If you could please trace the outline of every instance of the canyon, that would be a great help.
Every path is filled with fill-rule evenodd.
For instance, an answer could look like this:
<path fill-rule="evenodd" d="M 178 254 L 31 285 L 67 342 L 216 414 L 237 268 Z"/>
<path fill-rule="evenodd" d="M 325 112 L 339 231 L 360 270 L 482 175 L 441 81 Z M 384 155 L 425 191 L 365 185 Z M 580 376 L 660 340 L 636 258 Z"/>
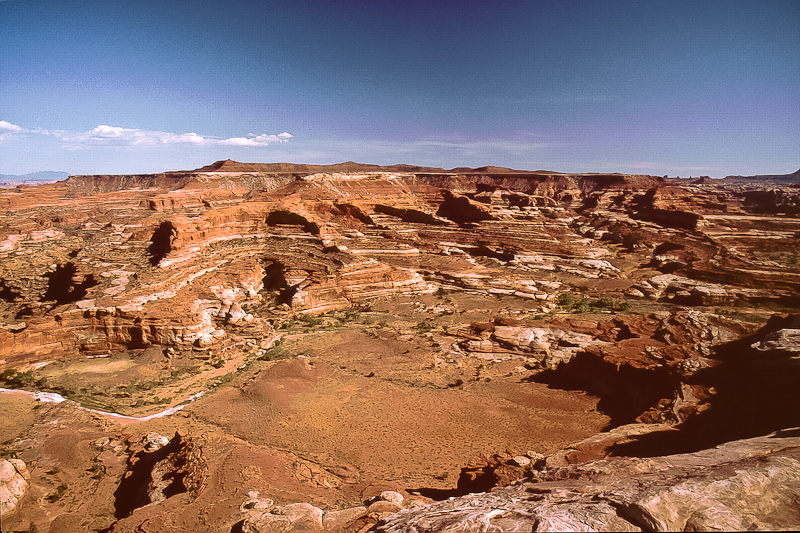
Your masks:
<path fill-rule="evenodd" d="M 443 169 L 413 166 L 256 164 L 226 160 L 193 170 L 143 175 L 77 175 L 60 182 L 0 189 L 0 475 L 3 531 L 415 531 L 796 529 L 800 524 L 800 392 L 800 175 L 685 179 L 641 175 L 523 171 L 495 167 Z"/>

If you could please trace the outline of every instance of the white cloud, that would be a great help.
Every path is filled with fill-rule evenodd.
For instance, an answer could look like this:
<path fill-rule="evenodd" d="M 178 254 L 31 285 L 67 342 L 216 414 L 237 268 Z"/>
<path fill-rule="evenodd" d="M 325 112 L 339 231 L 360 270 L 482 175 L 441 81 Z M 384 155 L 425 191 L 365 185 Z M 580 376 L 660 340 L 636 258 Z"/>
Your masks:
<path fill-rule="evenodd" d="M 19 126 L 11 123 L 4 120 L 0 120 L 0 144 L 7 138 L 11 135 L 16 134 L 23 133 L 25 130 Z"/>
<path fill-rule="evenodd" d="M 61 141 L 66 149 L 75 150 L 97 147 L 127 147 L 175 144 L 243 146 L 247 147 L 263 147 L 271 144 L 287 142 L 293 136 L 286 132 L 278 134 L 249 134 L 244 137 L 221 138 L 213 137 L 206 137 L 193 132 L 179 134 L 155 130 L 147 130 L 121 127 L 102 124 L 88 131 L 80 132 L 61 130 L 50 130 L 40 129 L 28 130 L 6 121 L 0 121 L 0 140 L 4 139 L 2 134 L 26 132 L 55 137 Z"/>
<path fill-rule="evenodd" d="M 266 146 L 278 142 L 284 142 L 293 137 L 292 135 L 286 132 L 282 133 L 277 135 L 265 135 L 267 134 L 258 135 L 250 134 L 246 137 L 237 137 L 219 140 L 218 144 L 224 145 L 243 146 Z"/>
<path fill-rule="evenodd" d="M 222 138 L 205 137 L 193 132 L 178 134 L 154 130 L 146 130 L 125 128 L 106 125 L 101 125 L 89 131 L 80 133 L 70 132 L 56 132 L 55 135 L 63 141 L 70 148 L 81 148 L 100 145 L 113 146 L 125 146 L 171 144 L 215 145 L 226 145 L 260 147 L 275 143 L 283 142 L 292 137 L 289 133 L 284 133 L 277 135 L 256 135 L 250 134 L 246 137 Z"/>
<path fill-rule="evenodd" d="M 19 126 L 3 120 L 0 120 L 0 130 L 4 131 L 13 132 L 21 132 L 24 130 Z"/>

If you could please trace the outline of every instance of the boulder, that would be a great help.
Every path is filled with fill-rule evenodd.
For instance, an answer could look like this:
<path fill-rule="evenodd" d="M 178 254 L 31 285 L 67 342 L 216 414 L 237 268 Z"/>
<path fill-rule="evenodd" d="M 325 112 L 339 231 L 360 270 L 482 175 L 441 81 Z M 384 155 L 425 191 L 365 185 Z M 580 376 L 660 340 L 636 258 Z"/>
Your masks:
<path fill-rule="evenodd" d="M 332 531 L 337 531 L 341 530 L 349 523 L 367 515 L 367 508 L 363 506 L 356 507 L 333 511 L 324 512 L 322 523 L 325 530 Z"/>
<path fill-rule="evenodd" d="M 292 531 L 320 531 L 323 527 L 322 519 L 324 514 L 322 510 L 308 503 L 296 503 L 274 508 L 268 512 L 256 513 L 245 519 L 242 525 L 242 533 L 280 533 Z"/>
<path fill-rule="evenodd" d="M 24 462 L 18 459 L 2 459 L 0 462 L 0 516 L 5 517 L 13 513 L 18 503 L 22 498 L 26 492 L 29 486 L 30 476 Z"/>
<path fill-rule="evenodd" d="M 402 505 L 404 498 L 401 494 L 395 491 L 382 491 L 379 496 L 379 499 L 385 501 L 393 503 L 399 506 L 403 506 Z"/>
<path fill-rule="evenodd" d="M 796 356 L 800 355 L 800 329 L 781 329 L 776 331 L 766 334 L 761 341 L 753 344 L 751 347 L 761 352 L 777 351 L 793 353 Z"/>

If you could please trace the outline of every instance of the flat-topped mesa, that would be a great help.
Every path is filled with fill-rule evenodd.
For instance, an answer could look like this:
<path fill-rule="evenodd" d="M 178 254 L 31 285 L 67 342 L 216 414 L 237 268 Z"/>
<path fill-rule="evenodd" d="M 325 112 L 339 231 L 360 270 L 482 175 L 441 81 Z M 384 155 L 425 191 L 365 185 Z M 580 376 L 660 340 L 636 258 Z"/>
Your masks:
<path fill-rule="evenodd" d="M 404 172 L 445 171 L 436 168 L 407 165 L 396 165 L 386 166 L 356 163 L 351 161 L 329 165 L 300 164 L 286 163 L 245 163 L 229 160 L 219 161 L 212 164 L 196 169 L 194 173 L 242 173 L 246 172 L 306 175 L 321 173 L 355 173 L 378 172 Z"/>
<path fill-rule="evenodd" d="M 171 190 L 178 189 L 186 185 L 192 178 L 192 174 L 188 172 L 171 172 L 169 173 L 122 175 L 71 175 L 64 183 L 68 195 L 85 196 L 119 190 L 138 189 L 150 189 Z"/>
<path fill-rule="evenodd" d="M 608 174 L 569 174 L 546 171 L 524 171 L 489 167 L 485 169 L 471 169 L 459 168 L 452 171 L 432 172 L 414 172 L 418 179 L 435 186 L 475 191 L 487 187 L 504 188 L 512 191 L 525 192 L 541 190 L 555 190 L 576 189 L 582 192 L 589 192 L 597 190 L 620 189 L 644 190 L 661 185 L 663 178 L 646 175 Z"/>
<path fill-rule="evenodd" d="M 736 184 L 751 184 L 758 183 L 763 186 L 790 186 L 800 184 L 800 169 L 790 174 L 776 175 L 733 176 L 728 176 L 718 181 L 727 185 Z"/>

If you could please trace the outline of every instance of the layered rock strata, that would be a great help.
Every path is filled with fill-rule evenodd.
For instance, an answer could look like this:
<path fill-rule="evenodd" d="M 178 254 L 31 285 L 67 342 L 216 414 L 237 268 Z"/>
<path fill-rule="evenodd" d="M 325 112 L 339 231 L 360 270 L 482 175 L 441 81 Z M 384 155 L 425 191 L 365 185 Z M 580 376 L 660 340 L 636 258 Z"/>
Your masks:
<path fill-rule="evenodd" d="M 60 183 L 0 190 L 0 386 L 37 392 L 39 401 L 2 397 L 11 412 L 0 455 L 38 468 L 5 476 L 16 488 L 28 487 L 5 514 L 17 530 L 225 530 L 411 528 L 475 528 L 793 528 L 790 519 L 766 520 L 767 503 L 755 497 L 752 509 L 735 510 L 729 503 L 754 482 L 769 495 L 777 483 L 793 488 L 796 458 L 789 449 L 762 451 L 764 442 L 789 442 L 792 433 L 699 451 L 797 425 L 796 363 L 800 280 L 796 189 L 780 180 L 672 180 L 650 176 L 529 172 L 491 167 L 447 170 L 407 166 L 248 164 L 224 161 L 193 171 L 133 176 L 74 176 Z M 457 509 L 446 506 L 394 512 L 449 497 Z M 718 500 L 697 505 L 677 497 L 684 492 Z M 78 402 L 45 404 L 53 391 Z M 527 484 L 500 490 L 521 477 Z"/>

